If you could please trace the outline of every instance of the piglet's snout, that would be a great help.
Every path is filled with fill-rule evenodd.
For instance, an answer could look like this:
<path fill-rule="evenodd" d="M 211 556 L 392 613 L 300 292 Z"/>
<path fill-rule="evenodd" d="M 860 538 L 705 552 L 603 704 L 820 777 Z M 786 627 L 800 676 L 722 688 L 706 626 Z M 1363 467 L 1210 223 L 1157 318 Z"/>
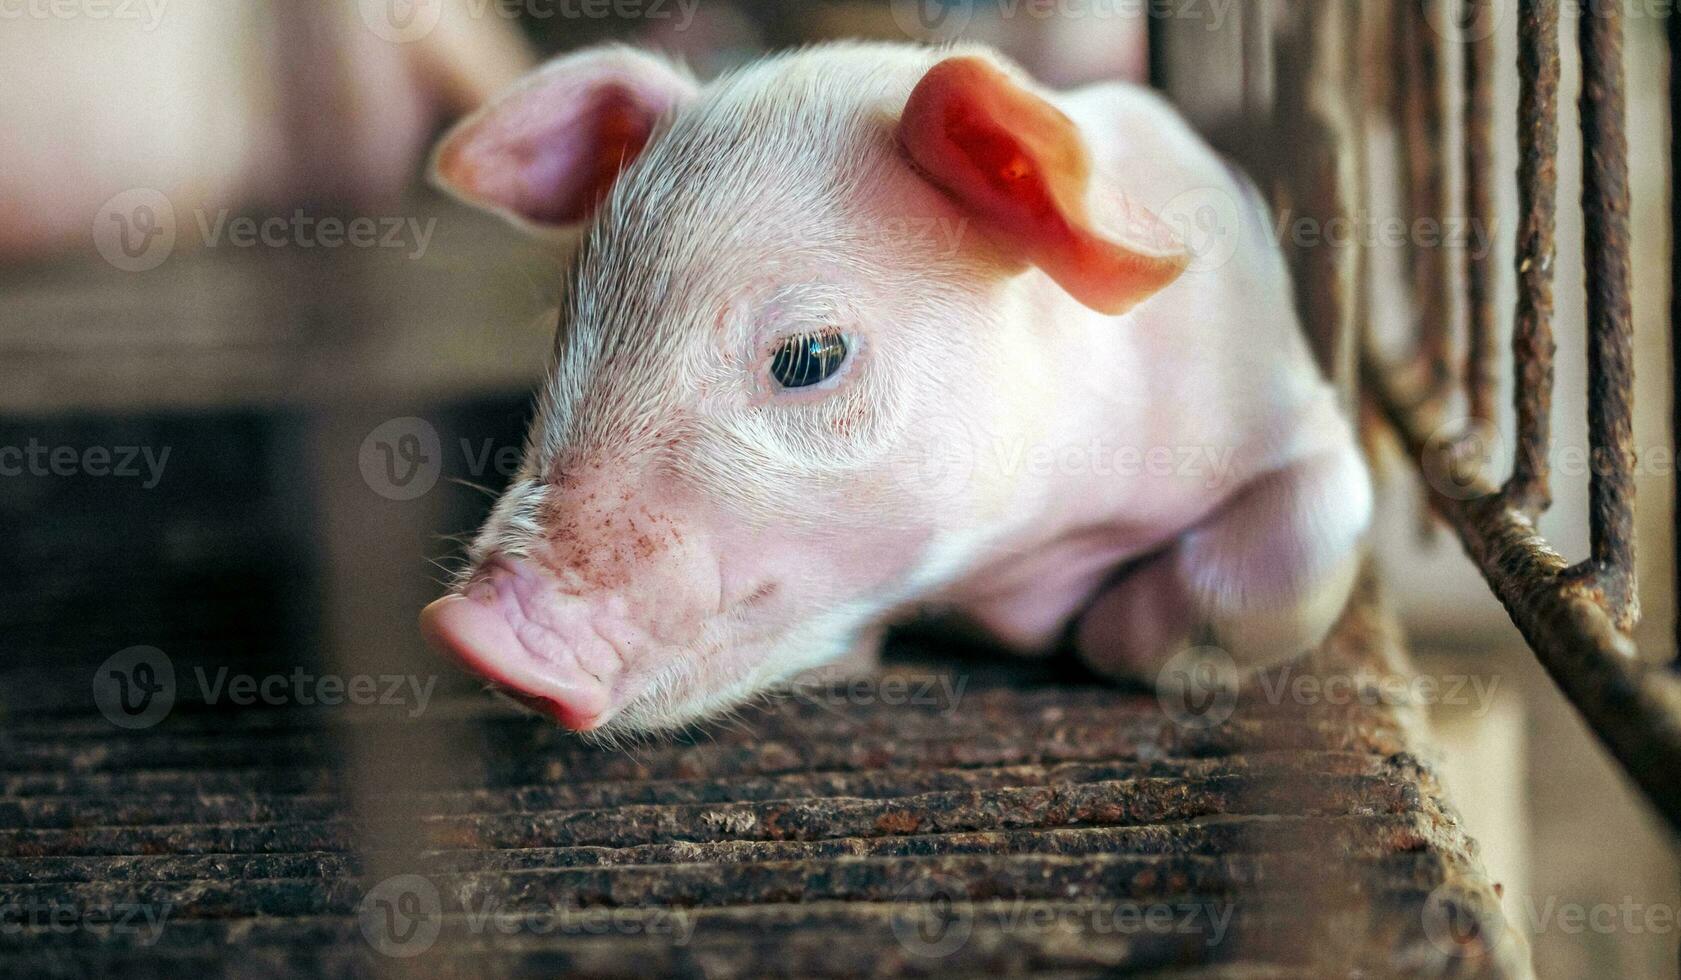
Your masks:
<path fill-rule="evenodd" d="M 614 710 L 615 685 L 623 671 L 620 654 L 594 630 L 586 600 L 564 594 L 555 578 L 528 562 L 499 557 L 486 565 L 462 594 L 449 595 L 430 604 L 421 615 L 422 631 L 436 648 L 554 717 L 561 725 L 581 732 L 604 723 Z"/>

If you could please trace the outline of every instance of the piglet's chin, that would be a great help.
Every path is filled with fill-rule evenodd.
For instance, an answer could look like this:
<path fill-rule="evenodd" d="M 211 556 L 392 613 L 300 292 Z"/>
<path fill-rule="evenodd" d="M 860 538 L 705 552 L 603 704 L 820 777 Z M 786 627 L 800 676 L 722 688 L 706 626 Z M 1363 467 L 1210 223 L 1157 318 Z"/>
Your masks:
<path fill-rule="evenodd" d="M 577 643 L 552 621 L 556 617 L 543 596 L 540 576 L 518 563 L 500 563 L 472 585 L 465 594 L 449 595 L 428 605 L 421 614 L 421 630 L 433 646 L 571 730 L 590 731 L 606 723 L 614 711 L 613 685 L 618 672 L 614 657 L 591 656 L 586 667 L 583 647 L 600 643 L 592 637 Z"/>

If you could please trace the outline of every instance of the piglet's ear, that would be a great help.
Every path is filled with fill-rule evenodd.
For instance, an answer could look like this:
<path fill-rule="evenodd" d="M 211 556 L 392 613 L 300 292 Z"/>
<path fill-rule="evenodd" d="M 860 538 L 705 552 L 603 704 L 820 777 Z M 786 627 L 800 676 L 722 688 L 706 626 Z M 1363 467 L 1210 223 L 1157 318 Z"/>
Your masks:
<path fill-rule="evenodd" d="M 912 91 L 898 126 L 898 141 L 916 169 L 998 239 L 1044 271 L 1084 304 L 1106 314 L 1121 314 L 1172 282 L 1191 259 L 1163 221 L 1093 183 L 1091 162 L 1077 127 L 1065 114 L 981 58 L 966 56 L 947 59 L 934 66 Z"/>
<path fill-rule="evenodd" d="M 433 157 L 433 180 L 442 188 L 468 202 L 525 223 L 553 227 L 576 224 L 589 218 L 623 170 L 645 147 L 661 117 L 693 99 L 699 89 L 694 80 L 659 58 L 619 46 L 589 50 L 554 61 L 455 126 L 444 138 Z"/>

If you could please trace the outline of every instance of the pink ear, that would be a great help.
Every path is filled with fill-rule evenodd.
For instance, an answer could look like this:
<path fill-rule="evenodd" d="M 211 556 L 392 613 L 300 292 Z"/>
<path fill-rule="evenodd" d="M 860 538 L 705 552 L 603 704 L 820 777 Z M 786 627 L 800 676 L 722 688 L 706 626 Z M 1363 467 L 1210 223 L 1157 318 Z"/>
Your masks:
<path fill-rule="evenodd" d="M 596 48 L 556 60 L 450 130 L 436 151 L 433 164 L 434 179 L 447 190 L 469 202 L 537 225 L 562 226 L 585 221 L 612 187 L 619 174 L 645 147 L 661 117 L 693 99 L 699 90 L 694 80 L 658 58 L 622 47 Z"/>
<path fill-rule="evenodd" d="M 1185 268 L 1190 258 L 1164 223 L 1143 209 L 1094 194 L 1090 159 L 1076 125 L 1056 107 L 1016 83 L 995 65 L 974 56 L 959 56 L 935 64 L 912 91 L 898 126 L 898 141 L 917 170 L 1005 244 L 1046 272 L 1074 297 L 1097 311 L 1119 315 L 1172 282 Z M 1106 209 L 1101 221 L 1089 212 L 1088 202 Z"/>

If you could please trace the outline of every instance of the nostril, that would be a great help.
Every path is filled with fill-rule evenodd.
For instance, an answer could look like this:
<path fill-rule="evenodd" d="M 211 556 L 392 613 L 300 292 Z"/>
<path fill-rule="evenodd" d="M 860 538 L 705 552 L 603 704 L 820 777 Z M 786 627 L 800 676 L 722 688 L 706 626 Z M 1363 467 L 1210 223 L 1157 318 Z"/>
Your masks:
<path fill-rule="evenodd" d="M 496 587 L 493 583 L 482 577 L 475 577 L 467 582 L 462 589 L 462 595 L 473 601 L 489 603 L 495 601 L 497 596 Z"/>
<path fill-rule="evenodd" d="M 468 579 L 464 592 L 471 593 L 483 586 L 489 585 L 493 586 L 504 581 L 510 582 L 531 583 L 542 577 L 543 573 L 530 561 L 498 553 L 480 563 Z"/>

